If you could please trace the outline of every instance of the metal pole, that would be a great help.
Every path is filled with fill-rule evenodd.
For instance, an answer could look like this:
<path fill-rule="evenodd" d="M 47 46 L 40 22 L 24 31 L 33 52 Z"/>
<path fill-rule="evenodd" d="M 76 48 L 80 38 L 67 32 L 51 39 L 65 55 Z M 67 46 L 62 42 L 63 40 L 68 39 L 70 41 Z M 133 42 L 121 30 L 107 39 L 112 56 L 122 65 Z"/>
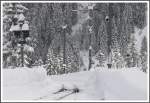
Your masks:
<path fill-rule="evenodd" d="M 109 69 L 110 67 L 111 69 L 111 65 L 113 65 L 110 63 L 112 62 L 111 58 L 112 60 L 111 55 L 112 57 L 111 52 L 111 37 L 112 33 L 111 35 L 112 31 L 111 32 L 112 25 L 113 11 L 113 6 L 112 8 L 113 4 L 111 3 L 109 4 L 108 5 L 108 18 L 106 18 L 106 22 L 107 32 L 108 38 L 107 42 L 108 48 L 108 64 L 107 64 Z"/>
<path fill-rule="evenodd" d="M 91 63 L 92 65 L 91 61 L 92 63 L 91 54 L 91 48 L 89 48 L 89 66 L 88 70 L 92 69 L 91 68 Z"/>
<path fill-rule="evenodd" d="M 21 42 L 20 40 L 21 44 L 21 66 L 24 67 L 24 52 L 23 51 L 24 47 L 23 43 L 24 41 L 22 29 L 22 25 L 20 25 L 21 29 L 20 28 L 21 32 Z"/>
<path fill-rule="evenodd" d="M 23 42 L 23 35 L 21 30 L 21 40 L 22 38 L 21 45 L 21 63 L 23 68 L 24 66 L 24 51 L 23 53 L 24 46 L 22 40 Z"/>
<path fill-rule="evenodd" d="M 24 67 L 24 54 L 23 50 L 24 46 L 25 45 L 21 44 L 21 59 L 22 67 Z"/>
<path fill-rule="evenodd" d="M 65 59 L 66 55 L 66 50 L 65 52 L 66 44 L 66 36 L 65 29 L 63 29 L 64 39 L 64 41 L 63 48 L 64 46 L 63 51 L 63 61 L 64 67 L 63 65 L 64 72 L 65 74 L 65 67 L 66 59 L 65 61 L 66 57 Z"/>
<path fill-rule="evenodd" d="M 92 69 L 91 68 L 92 62 L 92 57 L 91 52 L 92 48 L 91 43 L 91 36 L 92 32 L 91 27 L 90 25 L 89 32 L 90 30 L 89 39 L 89 66 L 88 70 Z"/>

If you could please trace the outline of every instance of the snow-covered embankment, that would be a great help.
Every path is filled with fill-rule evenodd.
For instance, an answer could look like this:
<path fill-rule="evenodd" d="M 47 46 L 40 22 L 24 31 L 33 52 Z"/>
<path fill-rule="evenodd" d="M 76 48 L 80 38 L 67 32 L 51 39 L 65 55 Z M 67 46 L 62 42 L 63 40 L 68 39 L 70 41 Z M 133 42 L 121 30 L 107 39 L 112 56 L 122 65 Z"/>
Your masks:
<path fill-rule="evenodd" d="M 87 71 L 75 73 L 61 75 L 53 76 L 46 76 L 46 73 L 44 69 L 40 67 L 36 67 L 31 69 L 27 68 L 11 69 L 4 69 L 3 72 L 3 99 L 6 100 L 54 100 L 58 98 L 58 95 L 54 95 L 53 92 L 57 91 L 61 87 L 63 83 L 66 88 L 72 88 L 75 86 L 79 88 L 80 92 L 79 93 L 70 95 L 62 99 L 65 100 L 145 100 L 147 96 L 147 74 L 144 73 L 133 68 L 134 69 L 114 70 L 106 70 L 108 69 L 93 71 Z"/>

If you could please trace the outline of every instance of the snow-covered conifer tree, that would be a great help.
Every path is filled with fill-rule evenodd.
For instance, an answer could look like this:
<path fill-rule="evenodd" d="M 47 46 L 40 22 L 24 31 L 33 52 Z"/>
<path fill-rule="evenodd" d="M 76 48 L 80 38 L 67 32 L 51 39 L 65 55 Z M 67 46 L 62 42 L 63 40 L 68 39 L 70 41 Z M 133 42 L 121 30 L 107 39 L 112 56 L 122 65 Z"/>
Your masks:
<path fill-rule="evenodd" d="M 118 38 L 117 40 L 118 35 L 118 31 L 114 17 L 112 21 L 113 25 L 112 23 L 113 27 L 112 32 L 112 64 L 114 67 L 115 68 L 122 68 L 124 63 L 123 57 L 122 56 L 120 52 L 120 45 L 118 43 Z"/>

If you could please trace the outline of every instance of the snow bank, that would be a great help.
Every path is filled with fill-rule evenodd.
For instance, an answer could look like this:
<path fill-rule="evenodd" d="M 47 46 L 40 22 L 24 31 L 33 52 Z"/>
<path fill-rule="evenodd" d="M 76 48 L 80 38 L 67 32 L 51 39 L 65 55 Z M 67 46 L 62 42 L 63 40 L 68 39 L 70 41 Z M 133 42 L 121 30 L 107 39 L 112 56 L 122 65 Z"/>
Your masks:
<path fill-rule="evenodd" d="M 147 96 L 147 88 L 146 90 L 147 86 L 147 75 L 142 72 L 135 70 L 133 70 L 127 69 L 122 71 L 120 70 L 115 71 L 115 70 L 104 71 L 101 73 L 100 77 L 104 79 L 101 80 L 101 83 L 103 80 L 105 97 L 107 100 L 144 100 L 148 98 L 146 98 Z"/>
<path fill-rule="evenodd" d="M 18 85 L 16 86 L 20 85 L 24 85 L 32 82 L 38 81 L 41 81 L 45 79 L 46 75 L 46 71 L 42 68 L 37 67 L 30 69 L 32 68 L 21 67 L 23 68 L 19 67 L 21 68 L 11 69 L 4 69 L 3 72 L 3 84 L 4 88 L 5 86 L 9 86 L 11 85 L 13 86 Z"/>
<path fill-rule="evenodd" d="M 73 88 L 73 86 L 76 86 L 80 88 L 81 89 L 81 93 L 64 98 L 66 100 L 104 100 L 102 99 L 109 100 L 146 100 L 147 94 L 147 75 L 144 73 L 140 71 L 132 70 L 128 69 L 121 71 L 123 70 L 112 70 L 104 69 L 104 71 L 98 71 L 86 72 L 82 72 L 71 74 L 59 76 L 54 76 L 50 78 L 53 80 L 58 82 L 56 83 L 65 84 L 65 86 L 69 88 Z"/>
<path fill-rule="evenodd" d="M 56 100 L 64 94 L 52 94 L 55 92 L 59 90 L 62 86 L 63 85 L 67 88 L 71 89 L 72 88 L 77 87 L 81 90 L 80 91 L 79 93 L 70 95 L 62 99 L 65 100 L 146 100 L 147 98 L 147 74 L 142 72 L 135 68 L 131 69 L 115 70 L 102 68 L 93 70 L 91 71 L 86 71 L 61 75 L 46 76 L 46 74 L 45 70 L 41 67 L 36 67 L 32 69 L 27 68 L 9 69 L 4 69 L 3 72 L 3 99 L 6 100 L 38 100 L 43 101 L 52 100 Z"/>
<path fill-rule="evenodd" d="M 38 89 L 41 89 L 43 86 L 43 82 L 46 77 L 46 73 L 44 69 L 40 67 L 41 68 L 37 67 L 31 68 L 22 67 L 24 68 L 8 69 L 4 69 L 3 72 L 3 83 L 2 81 L 3 85 L 3 90 L 2 88 L 3 94 L 3 99 L 6 100 L 31 100 L 37 96 L 35 95 L 42 95 L 38 92 L 37 94 L 37 91 L 41 91 Z"/>

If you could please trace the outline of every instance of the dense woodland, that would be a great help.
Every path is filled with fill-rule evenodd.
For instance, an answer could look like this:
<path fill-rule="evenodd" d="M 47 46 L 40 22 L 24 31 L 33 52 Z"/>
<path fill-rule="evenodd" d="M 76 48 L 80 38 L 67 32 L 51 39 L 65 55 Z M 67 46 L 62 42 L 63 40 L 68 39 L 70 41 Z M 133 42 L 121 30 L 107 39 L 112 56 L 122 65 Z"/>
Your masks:
<path fill-rule="evenodd" d="M 24 50 L 25 66 L 30 67 L 35 66 L 44 65 L 47 70 L 49 75 L 56 74 L 60 74 L 80 71 L 81 67 L 84 66 L 82 57 L 79 53 L 83 51 L 88 51 L 91 43 L 92 49 L 92 58 L 96 58 L 98 62 L 97 66 L 102 67 L 104 66 L 108 56 L 107 52 L 108 50 L 108 40 L 111 40 L 111 54 L 112 63 L 114 68 L 121 68 L 126 67 L 128 68 L 133 67 L 137 67 L 141 68 L 145 73 L 147 70 L 147 37 L 145 36 L 142 41 L 140 52 L 138 52 L 135 46 L 135 35 L 131 35 L 135 32 L 135 27 L 140 29 L 144 29 L 147 25 L 146 16 L 147 18 L 147 5 L 144 3 L 111 3 L 110 19 L 111 21 L 110 27 L 111 33 L 111 39 L 107 31 L 106 20 L 108 13 L 109 8 L 108 3 L 98 3 L 94 4 L 93 11 L 89 12 L 85 11 L 72 11 L 75 10 L 87 10 L 87 4 L 71 3 L 15 3 L 4 3 L 3 6 L 3 67 L 5 68 L 12 67 L 12 68 L 21 66 L 20 55 L 20 49 L 16 39 L 10 29 L 13 23 L 13 17 L 19 14 L 19 10 L 24 10 L 23 14 L 24 14 L 29 24 L 30 28 L 30 36 L 26 39 L 26 43 L 24 46 Z M 69 26 L 68 27 L 64 40 L 64 36 L 59 27 L 65 23 Z M 63 64 L 63 55 L 64 43 L 65 42 L 66 64 L 66 68 L 65 72 L 62 68 Z M 88 27 L 89 23 L 87 19 L 88 14 L 92 19 L 92 33 L 91 36 Z M 10 9 L 14 9 L 12 10 L 16 13 L 14 14 L 9 13 Z"/>

